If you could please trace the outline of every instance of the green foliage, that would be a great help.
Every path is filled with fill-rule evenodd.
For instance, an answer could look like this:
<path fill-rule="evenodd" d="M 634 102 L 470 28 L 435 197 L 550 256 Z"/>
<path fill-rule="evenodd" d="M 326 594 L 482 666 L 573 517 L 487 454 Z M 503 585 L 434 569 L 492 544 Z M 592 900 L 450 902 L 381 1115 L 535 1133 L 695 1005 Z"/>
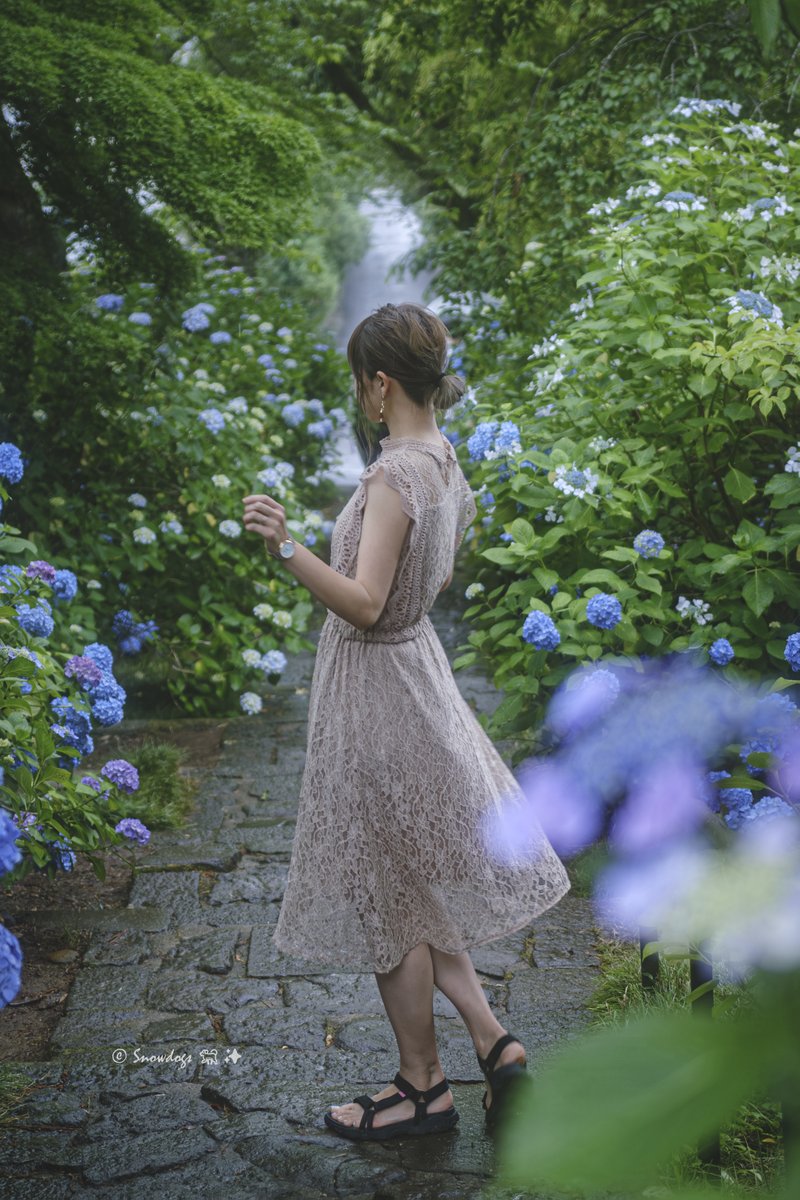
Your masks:
<path fill-rule="evenodd" d="M 639 147 L 622 163 L 628 190 L 594 206 L 596 225 L 574 248 L 584 267 L 577 286 L 587 289 L 533 346 L 531 335 L 507 334 L 514 302 L 504 295 L 492 311 L 502 327 L 493 332 L 478 312 L 465 339 L 468 377 L 477 384 L 470 420 L 511 420 L 520 430 L 521 452 L 501 468 L 494 458 L 475 465 L 472 482 L 492 493 L 491 522 L 481 526 L 470 546 L 484 594 L 465 614 L 476 626 L 468 641 L 493 666 L 495 682 L 509 693 L 492 726 L 501 735 L 535 727 L 545 694 L 581 661 L 707 648 L 719 636 L 731 640 L 740 672 L 757 676 L 781 670 L 786 636 L 796 628 L 799 527 L 792 513 L 800 497 L 800 477 L 790 467 L 790 448 L 798 439 L 798 312 L 794 279 L 800 142 L 781 139 L 772 127 L 736 121 L 726 112 L 713 117 L 676 115 L 653 130 L 653 148 Z M 537 651 L 520 636 L 524 616 L 534 608 L 553 616 L 562 639 L 555 651 Z M 599 591 L 613 594 L 622 604 L 623 618 L 612 630 L 599 630 L 586 620 L 587 601 Z M 769 319 L 730 307 L 729 298 L 767 291 Z M 657 557 L 643 558 L 632 542 L 643 528 L 656 529 L 666 544 Z M 678 608 L 681 597 L 707 603 L 711 614 Z"/>
<path fill-rule="evenodd" d="M 151 830 L 181 827 L 191 801 L 192 787 L 180 771 L 185 755 L 179 748 L 157 740 L 153 737 L 146 737 L 139 749 L 128 755 L 128 760 L 138 771 L 140 784 L 136 792 L 126 798 L 126 815 L 138 819 Z"/>
<path fill-rule="evenodd" d="M 267 76 L 255 81 L 208 74 L 179 52 L 185 40 L 182 19 L 154 0 L 90 5 L 48 0 L 11 0 L 0 14 L 0 85 L 9 118 L 0 129 L 0 169 L 6 181 L 0 295 L 6 316 L 0 336 L 0 381 L 13 395 L 25 384 L 33 330 L 59 313 L 58 272 L 64 269 L 67 233 L 90 237 L 111 273 L 123 278 L 138 275 L 154 279 L 165 296 L 188 286 L 191 266 L 164 214 L 172 212 L 191 235 L 246 247 L 273 248 L 296 234 L 307 223 L 313 174 L 322 160 L 318 142 L 302 121 L 277 111 Z"/>

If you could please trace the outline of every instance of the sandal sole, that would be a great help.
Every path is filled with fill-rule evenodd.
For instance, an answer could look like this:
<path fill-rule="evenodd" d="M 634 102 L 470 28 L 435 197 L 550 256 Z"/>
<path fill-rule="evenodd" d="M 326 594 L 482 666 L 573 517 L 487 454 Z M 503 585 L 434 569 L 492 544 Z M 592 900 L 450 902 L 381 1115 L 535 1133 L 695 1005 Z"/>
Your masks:
<path fill-rule="evenodd" d="M 381 1127 L 369 1129 L 350 1126 L 339 1122 L 328 1113 L 324 1114 L 325 1124 L 337 1133 L 353 1140 L 388 1140 L 392 1138 L 406 1136 L 417 1136 L 447 1131 L 455 1127 L 459 1119 L 459 1112 L 455 1108 L 439 1113 L 433 1114 L 416 1124 L 412 1120 L 391 1123 Z"/>
<path fill-rule="evenodd" d="M 517 1111 L 531 1088 L 532 1081 L 527 1069 L 518 1063 L 512 1063 L 498 1069 L 491 1075 L 492 1103 L 486 1111 L 485 1118 L 487 1127 L 493 1129 L 501 1118 L 505 1118 Z"/>

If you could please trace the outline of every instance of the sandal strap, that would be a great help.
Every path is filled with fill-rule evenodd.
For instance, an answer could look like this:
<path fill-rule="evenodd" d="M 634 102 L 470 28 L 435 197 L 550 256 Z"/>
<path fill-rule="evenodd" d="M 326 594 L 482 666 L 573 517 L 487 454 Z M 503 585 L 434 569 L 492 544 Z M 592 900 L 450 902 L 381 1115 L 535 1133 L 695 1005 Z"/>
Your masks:
<path fill-rule="evenodd" d="M 395 1076 L 393 1082 L 401 1096 L 388 1098 L 393 1101 L 405 1098 L 412 1099 L 415 1103 L 414 1123 L 418 1123 L 427 1116 L 427 1103 L 446 1092 L 450 1086 L 448 1080 L 444 1078 L 425 1092 L 418 1089 L 406 1079 L 398 1071 Z"/>
<path fill-rule="evenodd" d="M 365 1111 L 363 1113 L 359 1125 L 359 1129 L 367 1128 L 371 1128 L 374 1114 L 371 1110 L 375 1108 L 375 1103 L 369 1095 L 362 1095 L 354 1098 L 352 1103 L 357 1103 L 363 1107 Z"/>
<path fill-rule="evenodd" d="M 481 1068 L 485 1075 L 491 1074 L 494 1070 L 498 1058 L 504 1048 L 513 1042 L 520 1042 L 520 1039 L 508 1031 L 497 1040 L 487 1055 L 486 1059 L 482 1059 L 480 1055 L 477 1055 L 478 1061 Z"/>

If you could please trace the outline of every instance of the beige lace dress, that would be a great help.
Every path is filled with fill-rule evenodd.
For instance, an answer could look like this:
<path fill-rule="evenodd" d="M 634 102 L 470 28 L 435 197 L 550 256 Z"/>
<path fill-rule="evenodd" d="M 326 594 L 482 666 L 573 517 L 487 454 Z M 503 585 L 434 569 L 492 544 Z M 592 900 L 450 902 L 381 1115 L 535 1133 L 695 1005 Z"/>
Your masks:
<path fill-rule="evenodd" d="M 320 634 L 309 698 L 307 750 L 287 885 L 272 941 L 290 956 L 331 963 L 340 969 L 387 972 L 421 941 L 453 954 L 521 929 L 565 894 L 570 886 L 564 867 L 542 831 L 526 829 L 527 856 L 501 862 L 487 851 L 480 818 L 507 796 L 520 800 L 520 787 L 459 691 L 448 660 L 428 613 L 452 568 L 455 552 L 477 512 L 474 499 L 451 444 L 443 438 L 441 447 L 412 437 L 381 438 L 382 455 L 362 472 L 358 486 L 335 522 L 331 546 L 331 567 L 354 578 L 368 480 L 379 470 L 401 496 L 403 509 L 411 519 L 387 602 L 375 625 L 363 632 L 329 610 Z"/>

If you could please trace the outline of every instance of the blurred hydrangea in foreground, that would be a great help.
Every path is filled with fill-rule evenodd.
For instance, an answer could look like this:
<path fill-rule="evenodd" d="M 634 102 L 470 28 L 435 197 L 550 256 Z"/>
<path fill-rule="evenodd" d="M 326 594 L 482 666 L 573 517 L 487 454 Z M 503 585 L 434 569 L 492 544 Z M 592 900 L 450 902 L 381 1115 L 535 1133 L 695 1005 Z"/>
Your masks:
<path fill-rule="evenodd" d="M 784 969 L 800 964 L 800 716 L 796 705 L 785 695 L 727 679 L 694 656 L 681 654 L 632 664 L 609 663 L 576 670 L 553 694 L 545 725 L 555 744 L 551 754 L 523 762 L 517 773 L 518 790 L 484 818 L 482 833 L 488 854 L 505 864 L 536 856 L 543 832 L 560 855 L 569 856 L 602 839 L 604 865 L 595 871 L 594 894 L 600 920 L 615 931 L 635 936 L 641 928 L 657 930 L 659 938 L 685 943 L 707 942 L 716 956 L 737 968 Z M 752 753 L 768 756 L 747 762 Z"/>

